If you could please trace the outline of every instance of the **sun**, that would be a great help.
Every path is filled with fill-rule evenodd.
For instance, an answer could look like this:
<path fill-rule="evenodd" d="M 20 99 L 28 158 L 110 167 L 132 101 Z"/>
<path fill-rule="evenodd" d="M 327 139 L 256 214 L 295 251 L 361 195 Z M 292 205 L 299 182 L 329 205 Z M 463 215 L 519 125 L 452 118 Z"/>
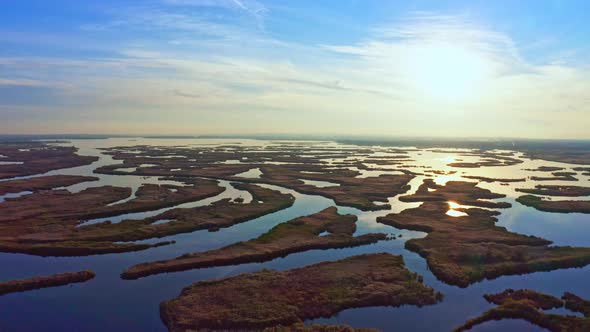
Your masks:
<path fill-rule="evenodd" d="M 436 101 L 457 102 L 464 102 L 476 99 L 483 93 L 483 86 L 492 69 L 490 61 L 476 51 L 460 45 L 455 45 L 448 43 L 433 43 L 415 47 L 408 61 L 406 69 L 412 85 L 419 93 Z"/>

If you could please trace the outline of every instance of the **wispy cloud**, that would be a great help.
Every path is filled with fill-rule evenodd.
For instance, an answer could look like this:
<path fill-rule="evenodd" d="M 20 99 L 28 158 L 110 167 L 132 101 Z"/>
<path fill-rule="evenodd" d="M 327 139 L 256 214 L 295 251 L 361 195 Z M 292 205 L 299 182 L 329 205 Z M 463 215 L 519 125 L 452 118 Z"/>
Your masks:
<path fill-rule="evenodd" d="M 28 121 L 31 115 L 67 121 L 73 129 L 76 123 L 84 128 L 83 119 L 118 119 L 105 125 L 109 128 L 138 128 L 138 122 L 149 128 L 178 119 L 168 127 L 188 133 L 259 130 L 262 122 L 277 131 L 325 133 L 327 127 L 334 132 L 409 135 L 425 135 L 456 130 L 463 135 L 551 136 L 582 136 L 590 125 L 588 117 L 563 119 L 562 114 L 580 114 L 588 111 L 590 72 L 587 68 L 572 65 L 567 62 L 533 63 L 522 56 L 522 46 L 509 35 L 479 24 L 466 15 L 439 15 L 421 12 L 391 23 L 368 28 L 362 39 L 340 43 L 304 44 L 270 34 L 251 23 L 265 18 L 270 12 L 261 2 L 241 0 L 165 0 L 158 5 L 123 9 L 108 13 L 111 21 L 85 26 L 94 35 L 117 34 L 119 29 L 129 33 L 128 40 L 121 37 L 109 56 L 77 57 L 24 56 L 0 58 L 0 86 L 19 85 L 24 96 L 27 88 L 51 87 L 60 91 L 52 95 L 54 102 L 28 105 L 28 113 L 17 106 L 0 103 L 0 113 L 13 106 L 23 116 L 11 115 L 12 122 L 0 124 L 0 130 Z M 549 132 L 539 133 L 533 118 L 538 117 L 561 123 Z M 430 89 L 457 92 L 467 96 L 450 101 L 437 99 Z M 241 17 L 222 20 L 204 10 L 211 7 L 232 13 Z"/>
<path fill-rule="evenodd" d="M 322 45 L 325 49 L 338 53 L 358 56 L 375 61 L 382 59 L 388 61 L 394 58 L 405 61 L 409 58 L 414 58 L 420 53 L 427 51 L 429 47 L 450 47 L 467 49 L 484 57 L 494 64 L 499 74 L 501 70 L 514 70 L 519 67 L 523 69 L 526 65 L 519 53 L 516 44 L 509 36 L 478 25 L 470 21 L 467 16 L 458 16 L 438 15 L 420 12 L 412 14 L 398 22 L 373 28 L 370 37 L 352 45 Z"/>
<path fill-rule="evenodd" d="M 55 83 L 37 80 L 29 79 L 4 79 L 0 77 L 0 86 L 11 86 L 34 87 L 64 87 L 64 85 L 62 84 Z"/>
<path fill-rule="evenodd" d="M 164 0 L 165 4 L 181 6 L 213 7 L 218 7 L 233 10 L 241 11 L 255 18 L 260 26 L 263 26 L 264 17 L 269 13 L 269 9 L 265 5 L 258 1 L 252 0 Z"/>

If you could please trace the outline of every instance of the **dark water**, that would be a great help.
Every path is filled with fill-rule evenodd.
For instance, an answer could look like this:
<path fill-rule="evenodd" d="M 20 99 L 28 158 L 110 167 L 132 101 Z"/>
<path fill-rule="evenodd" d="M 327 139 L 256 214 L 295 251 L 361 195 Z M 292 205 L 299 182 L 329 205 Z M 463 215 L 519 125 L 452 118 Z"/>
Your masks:
<path fill-rule="evenodd" d="M 421 257 L 404 249 L 404 241 L 416 237 L 424 237 L 424 233 L 401 230 L 374 222 L 376 217 L 390 212 L 386 211 L 366 213 L 353 208 L 339 207 L 339 213 L 352 213 L 359 216 L 357 233 L 376 232 L 402 234 L 403 238 L 355 248 L 309 251 L 266 262 L 195 270 L 154 276 L 130 281 L 122 280 L 119 276 L 122 271 L 134 264 L 154 260 L 172 258 L 188 252 L 195 252 L 217 248 L 239 241 L 254 238 L 277 224 L 297 217 L 314 213 L 335 204 L 332 200 L 317 196 L 304 195 L 280 188 L 296 195 L 296 202 L 291 208 L 281 211 L 215 232 L 200 231 L 173 236 L 158 240 L 175 240 L 176 244 L 138 252 L 84 257 L 47 258 L 18 254 L 0 254 L 1 280 L 5 280 L 87 269 L 95 270 L 97 278 L 85 283 L 8 295 L 0 297 L 0 331 L 166 331 L 159 317 L 159 302 L 178 295 L 181 289 L 196 281 L 225 277 L 266 268 L 282 270 L 364 253 L 386 252 L 403 255 L 408 268 L 424 276 L 425 283 L 444 294 L 444 301 L 436 305 L 419 308 L 414 306 L 361 308 L 342 311 L 335 317 L 318 319 L 313 322 L 326 322 L 381 329 L 385 331 L 448 331 L 492 307 L 481 296 L 486 293 L 500 292 L 507 288 L 531 288 L 560 297 L 564 291 L 573 292 L 583 297 L 590 298 L 588 283 L 590 268 L 569 269 L 518 276 L 509 276 L 478 283 L 464 289 L 442 283 L 432 275 Z M 501 188 L 510 196 L 505 200 L 512 202 L 514 207 L 503 212 L 498 223 L 515 232 L 540 236 L 554 241 L 560 245 L 590 246 L 590 219 L 587 215 L 543 213 L 520 205 L 512 200 L 516 195 L 506 188 Z M 82 154 L 98 154 L 96 147 L 145 144 L 160 145 L 173 145 L 178 143 L 164 140 L 128 141 L 123 139 L 75 141 Z M 542 330 L 521 320 L 505 320 L 479 325 L 474 331 L 537 331 Z M 99 175 L 101 181 L 85 184 L 91 186 L 114 184 L 136 188 L 146 181 L 158 183 L 157 178 L 144 179 L 140 177 Z M 106 156 L 101 156 L 101 160 L 93 165 L 49 173 L 54 174 L 90 174 L 99 165 L 118 163 Z M 414 205 L 401 203 L 392 198 L 394 212 Z M 241 194 L 229 188 L 224 197 L 235 197 Z M 416 179 L 412 182 L 414 191 L 423 179 Z M 84 186 L 78 186 L 70 190 L 81 191 Z"/>

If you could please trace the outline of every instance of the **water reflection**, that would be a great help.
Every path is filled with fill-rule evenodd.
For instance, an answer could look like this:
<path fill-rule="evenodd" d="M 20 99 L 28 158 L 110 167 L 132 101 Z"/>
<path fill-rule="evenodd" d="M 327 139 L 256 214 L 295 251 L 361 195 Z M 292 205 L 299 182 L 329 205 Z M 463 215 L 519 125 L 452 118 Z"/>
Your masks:
<path fill-rule="evenodd" d="M 166 237 L 157 241 L 175 240 L 176 244 L 138 252 L 85 257 L 40 257 L 17 254 L 0 254 L 4 280 L 92 268 L 97 274 L 97 278 L 85 284 L 3 296 L 0 300 L 5 319 L 0 319 L 1 328 L 8 330 L 166 331 L 159 317 L 158 306 L 161 301 L 178 295 L 181 289 L 196 281 L 224 277 L 266 268 L 287 269 L 364 253 L 387 252 L 402 255 L 409 269 L 423 275 L 426 283 L 445 294 L 445 300 L 437 305 L 420 308 L 409 306 L 399 308 L 377 307 L 345 310 L 337 316 L 314 321 L 378 328 L 388 332 L 394 325 L 396 330 L 433 331 L 449 330 L 492 307 L 481 296 L 486 293 L 500 292 L 507 288 L 531 288 L 557 296 L 568 290 L 590 299 L 587 281 L 590 268 L 560 270 L 520 276 L 509 276 L 478 283 L 464 289 L 442 283 L 430 272 L 423 257 L 404 249 L 408 239 L 425 237 L 425 233 L 398 229 L 376 222 L 377 217 L 420 206 L 421 202 L 413 203 L 400 202 L 398 197 L 389 197 L 390 210 L 364 211 L 349 207 L 338 206 L 338 213 L 358 216 L 356 235 L 377 232 L 396 235 L 396 239 L 354 248 L 309 251 L 266 262 L 171 273 L 130 281 L 120 279 L 119 274 L 129 266 L 147 261 L 172 258 L 186 253 L 213 249 L 257 237 L 278 224 L 297 217 L 318 212 L 335 204 L 333 200 L 318 196 L 301 194 L 289 189 L 270 185 L 261 186 L 295 195 L 293 207 L 214 232 L 200 231 Z M 524 163 L 510 166 L 473 168 L 455 168 L 446 165 L 452 161 L 477 162 L 479 157 L 461 155 L 472 150 L 419 150 L 404 147 L 408 157 L 404 161 L 387 165 L 364 163 L 369 169 L 360 172 L 361 176 L 373 176 L 407 170 L 420 174 L 410 181 L 408 194 L 414 194 L 425 178 L 430 178 L 441 185 L 454 180 L 467 180 L 463 176 L 483 176 L 491 178 L 526 178 L 525 182 L 514 182 L 503 185 L 499 182 L 481 182 L 478 186 L 506 195 L 513 208 L 501 210 L 498 224 L 514 232 L 542 237 L 553 241 L 557 245 L 590 246 L 590 220 L 588 215 L 544 213 L 519 204 L 513 199 L 521 195 L 515 188 L 532 188 L 538 184 L 572 185 L 563 181 L 531 181 L 530 176 L 540 173 L 526 170 L 544 166 L 559 166 L 570 170 L 577 165 L 526 159 L 517 154 Z M 76 145 L 81 155 L 99 156 L 100 160 L 90 165 L 54 171 L 34 176 L 61 174 L 97 176 L 99 180 L 70 186 L 65 189 L 75 193 L 90 187 L 112 185 L 132 188 L 133 194 L 125 200 L 132 199 L 140 186 L 147 183 L 183 186 L 180 182 L 133 175 L 105 175 L 92 173 L 97 167 L 122 163 L 101 152 L 108 147 L 145 145 L 166 147 L 179 146 L 185 148 L 239 145 L 245 147 L 270 149 L 280 145 L 305 146 L 306 142 L 200 139 L 142 139 L 114 138 L 102 140 L 77 140 L 62 145 Z M 217 196 L 170 208 L 203 206 L 224 198 L 235 199 L 241 196 L 246 204 L 252 200 L 251 194 L 236 189 L 228 181 L 219 181 L 227 190 Z M 535 331 L 539 329 L 523 321 L 501 321 L 483 324 L 474 331 Z M 90 220 L 86 224 L 108 221 L 117 222 L 126 219 L 141 219 L 161 213 L 167 209 Z M 323 156 L 325 146 L 340 152 L 359 148 L 353 145 L 314 142 L 311 151 Z M 366 159 L 396 155 L 389 147 L 367 147 L 375 152 L 353 158 Z M 252 169 L 239 176 L 259 179 L 261 174 L 259 169 Z M 590 177 L 577 176 L 579 180 L 575 185 L 590 186 Z M 466 207 L 454 202 L 449 202 L 449 212 Z M 30 193 L 24 192 L 1 196 L 0 200 Z M 329 158 L 334 167 L 345 158 Z M 445 174 L 430 173 L 426 170 L 439 170 Z M 63 318 L 67 309 L 68 319 Z"/>
<path fill-rule="evenodd" d="M 78 227 L 82 226 L 95 224 L 109 221 L 112 223 L 118 223 L 124 220 L 138 220 L 153 217 L 176 208 L 184 208 L 189 209 L 209 205 L 215 202 L 225 199 L 241 204 L 249 204 L 253 199 L 252 195 L 247 191 L 237 189 L 231 185 L 231 182 L 220 180 L 218 182 L 221 187 L 226 188 L 223 192 L 215 196 L 191 202 L 180 204 L 170 207 L 143 212 L 122 214 L 114 217 L 98 218 L 82 222 Z"/>
<path fill-rule="evenodd" d="M 462 209 L 469 208 L 469 206 L 462 205 L 455 202 L 450 201 L 448 202 L 447 202 L 449 206 L 449 210 L 445 214 L 452 217 L 456 217 L 467 216 L 468 214 L 464 212 L 456 210 L 458 209 Z"/>
<path fill-rule="evenodd" d="M 253 168 L 249 170 L 241 173 L 239 173 L 234 175 L 235 177 L 250 178 L 256 179 L 257 178 L 261 178 L 261 177 L 263 173 L 260 169 L 261 168 Z"/>
<path fill-rule="evenodd" d="M 325 181 L 312 180 L 300 179 L 305 185 L 310 185 L 319 188 L 333 187 L 340 186 L 340 184 L 338 183 L 336 183 Z"/>

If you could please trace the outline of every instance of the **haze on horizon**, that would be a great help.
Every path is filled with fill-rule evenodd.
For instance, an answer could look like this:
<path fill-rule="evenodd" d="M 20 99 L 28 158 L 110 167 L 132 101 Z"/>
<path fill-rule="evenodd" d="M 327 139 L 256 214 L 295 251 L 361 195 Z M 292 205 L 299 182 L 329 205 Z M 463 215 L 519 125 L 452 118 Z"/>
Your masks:
<path fill-rule="evenodd" d="M 176 135 L 249 134 L 357 135 L 562 138 L 590 139 L 590 1 L 386 1 L 156 0 L 140 1 L 11 0 L 4 2 L 0 20 L 0 134 L 172 134 Z"/>

